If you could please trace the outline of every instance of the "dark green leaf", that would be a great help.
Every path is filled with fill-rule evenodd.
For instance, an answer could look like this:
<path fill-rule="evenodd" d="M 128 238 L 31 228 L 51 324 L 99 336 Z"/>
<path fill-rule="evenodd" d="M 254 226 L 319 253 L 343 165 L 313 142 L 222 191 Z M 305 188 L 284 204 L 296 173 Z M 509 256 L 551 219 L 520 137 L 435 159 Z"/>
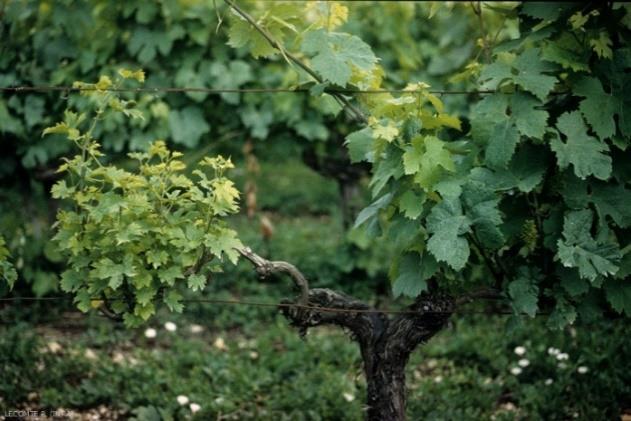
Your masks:
<path fill-rule="evenodd" d="M 430 256 L 425 255 L 422 257 L 417 253 L 407 253 L 400 258 L 398 269 L 398 274 L 392 285 L 393 294 L 395 298 L 401 295 L 411 297 L 415 297 L 428 288 L 426 281 L 436 272 L 438 266 L 435 260 Z"/>

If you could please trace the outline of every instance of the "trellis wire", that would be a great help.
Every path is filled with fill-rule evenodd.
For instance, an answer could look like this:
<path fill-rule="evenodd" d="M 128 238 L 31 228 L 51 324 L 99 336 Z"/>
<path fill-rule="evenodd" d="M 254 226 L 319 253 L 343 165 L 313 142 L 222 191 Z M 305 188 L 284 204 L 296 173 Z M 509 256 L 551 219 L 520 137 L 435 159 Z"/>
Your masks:
<path fill-rule="evenodd" d="M 200 93 L 213 94 L 236 93 L 310 93 L 312 89 L 304 88 L 214 88 L 192 87 L 150 87 L 128 88 L 107 88 L 101 89 L 94 87 L 81 87 L 41 85 L 39 86 L 18 86 L 0 87 L 0 91 L 5 92 L 23 93 L 32 92 L 74 92 L 91 91 L 114 92 L 155 93 Z M 400 94 L 407 93 L 411 94 L 428 92 L 432 94 L 444 95 L 491 94 L 496 93 L 496 90 L 453 90 L 383 89 L 364 90 L 348 89 L 325 89 L 322 93 L 337 94 L 380 94 L 393 93 Z"/>
<path fill-rule="evenodd" d="M 190 303 L 197 303 L 227 305 L 238 305 L 262 307 L 287 308 L 295 308 L 313 310 L 330 313 L 377 313 L 398 315 L 411 314 L 421 314 L 419 311 L 405 310 L 369 309 L 345 309 L 290 303 L 277 303 L 253 301 L 220 299 L 201 298 L 197 299 L 182 299 L 181 302 Z M 7 297 L 0 298 L 0 302 L 31 301 L 67 301 L 72 300 L 72 297 Z M 479 314 L 500 315 L 512 315 L 516 313 L 508 311 L 428 311 L 422 311 L 422 314 Z M 92 301 L 103 301 L 103 298 L 93 298 Z M 119 301 L 123 299 L 112 299 L 108 301 Z M 538 313 L 538 315 L 543 315 L 547 313 Z"/>

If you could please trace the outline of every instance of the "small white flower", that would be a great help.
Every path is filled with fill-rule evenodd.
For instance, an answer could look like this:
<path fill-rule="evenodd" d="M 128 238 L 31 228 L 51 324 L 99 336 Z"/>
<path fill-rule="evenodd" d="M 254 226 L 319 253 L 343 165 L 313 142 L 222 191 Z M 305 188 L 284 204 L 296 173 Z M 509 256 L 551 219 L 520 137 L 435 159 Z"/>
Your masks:
<path fill-rule="evenodd" d="M 88 347 L 85 351 L 84 355 L 86 359 L 94 360 L 98 358 L 97 354 L 91 349 L 89 348 Z"/>
<path fill-rule="evenodd" d="M 561 362 L 558 364 L 558 368 L 560 369 L 564 369 L 567 368 L 567 364 L 563 363 L 565 362 Z"/>
<path fill-rule="evenodd" d="M 501 408 L 506 411 L 514 411 L 518 408 L 512 402 L 508 402 L 501 405 Z"/>
<path fill-rule="evenodd" d="M 577 372 L 580 374 L 585 374 L 589 371 L 588 367 L 584 366 L 580 366 L 577 368 Z"/>
<path fill-rule="evenodd" d="M 191 403 L 189 407 L 192 413 L 195 413 L 201 410 L 201 406 L 199 404 L 195 403 Z"/>
<path fill-rule="evenodd" d="M 170 332 L 175 332 L 177 329 L 177 325 L 174 323 L 169 321 L 164 324 L 165 329 Z"/>
<path fill-rule="evenodd" d="M 189 399 L 187 396 L 183 395 L 179 395 L 176 397 L 177 403 L 183 406 L 189 403 Z"/>
<path fill-rule="evenodd" d="M 249 354 L 250 358 L 254 360 L 258 358 L 259 356 L 259 354 L 255 351 L 251 351 Z"/>
<path fill-rule="evenodd" d="M 521 367 L 525 368 L 525 367 L 529 366 L 530 362 L 528 359 L 523 358 L 518 361 L 518 365 Z"/>
<path fill-rule="evenodd" d="M 145 330 L 144 334 L 146 338 L 152 339 L 156 337 L 157 336 L 157 332 L 156 329 L 152 328 L 149 328 Z"/>
<path fill-rule="evenodd" d="M 62 350 L 62 346 L 57 342 L 56 341 L 52 341 L 47 344 L 48 351 L 49 351 L 52 353 L 57 353 L 61 351 Z"/>
<path fill-rule="evenodd" d="M 125 358 L 124 354 L 118 351 L 115 351 L 112 356 L 112 360 L 114 363 L 121 364 L 125 362 Z"/>
<path fill-rule="evenodd" d="M 227 347 L 223 338 L 219 337 L 214 341 L 213 346 L 216 348 L 222 351 L 226 350 L 227 348 Z"/>
<path fill-rule="evenodd" d="M 553 382 L 554 381 L 550 378 L 546 379 L 544 383 L 546 386 L 550 386 Z"/>
<path fill-rule="evenodd" d="M 355 396 L 353 394 L 345 392 L 343 395 L 344 399 L 348 402 L 352 402 L 355 398 Z"/>
<path fill-rule="evenodd" d="M 434 380 L 435 383 L 441 383 L 443 381 L 443 377 L 440 375 L 439 375 L 435 377 Z"/>
<path fill-rule="evenodd" d="M 202 332 L 203 330 L 203 326 L 196 324 L 192 324 L 190 327 L 190 332 L 194 334 L 198 334 Z"/>
<path fill-rule="evenodd" d="M 516 348 L 515 346 L 514 352 L 516 355 L 521 356 L 525 354 L 526 352 L 526 348 L 522 346 L 517 346 Z"/>
<path fill-rule="evenodd" d="M 516 376 L 522 373 L 522 369 L 519 367 L 512 367 L 510 370 L 511 374 L 515 375 Z"/>
<path fill-rule="evenodd" d="M 560 353 L 556 355 L 556 359 L 560 361 L 568 360 L 569 357 L 567 353 Z"/>
<path fill-rule="evenodd" d="M 560 350 L 553 347 L 549 347 L 548 350 L 548 354 L 553 356 L 557 356 L 560 352 Z"/>

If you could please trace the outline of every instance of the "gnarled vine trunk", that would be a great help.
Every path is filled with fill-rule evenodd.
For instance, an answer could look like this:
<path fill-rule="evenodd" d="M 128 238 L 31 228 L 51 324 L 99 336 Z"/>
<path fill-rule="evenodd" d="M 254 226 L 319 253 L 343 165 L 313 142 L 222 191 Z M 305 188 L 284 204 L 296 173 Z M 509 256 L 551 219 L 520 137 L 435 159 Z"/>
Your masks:
<path fill-rule="evenodd" d="M 455 302 L 453 298 L 442 294 L 423 293 L 407 308 L 391 317 L 384 311 L 377 310 L 354 298 L 329 289 L 310 289 L 307 280 L 297 268 L 287 262 L 266 260 L 248 248 L 238 249 L 242 256 L 251 262 L 262 277 L 278 272 L 286 273 L 292 278 L 301 295 L 295 300 L 285 300 L 279 306 L 284 316 L 304 335 L 309 328 L 327 324 L 338 326 L 351 332 L 351 338 L 359 344 L 367 382 L 367 409 L 366 418 L 370 421 L 398 421 L 405 420 L 406 389 L 405 384 L 405 368 L 410 355 L 419 344 L 426 341 L 443 328 L 454 310 Z"/>
<path fill-rule="evenodd" d="M 404 371 L 405 367 L 405 362 L 399 361 L 388 361 L 384 355 L 374 355 L 369 357 L 370 363 L 364 357 L 364 370 L 367 382 L 367 395 L 366 399 L 367 409 L 366 419 L 370 420 L 405 420 L 406 396 L 405 375 Z"/>
<path fill-rule="evenodd" d="M 429 294 L 425 294 L 418 298 L 414 304 L 406 309 L 404 313 L 391 318 L 382 312 L 372 309 L 367 305 L 352 298 L 328 289 L 310 289 L 307 304 L 301 307 L 283 306 L 282 311 L 286 318 L 304 333 L 308 328 L 324 324 L 332 324 L 350 330 L 353 340 L 358 341 L 363 361 L 367 384 L 367 408 L 366 419 L 370 421 L 383 420 L 405 420 L 406 397 L 405 368 L 411 353 L 418 345 L 427 340 L 442 329 L 453 311 L 453 300 L 449 297 Z"/>

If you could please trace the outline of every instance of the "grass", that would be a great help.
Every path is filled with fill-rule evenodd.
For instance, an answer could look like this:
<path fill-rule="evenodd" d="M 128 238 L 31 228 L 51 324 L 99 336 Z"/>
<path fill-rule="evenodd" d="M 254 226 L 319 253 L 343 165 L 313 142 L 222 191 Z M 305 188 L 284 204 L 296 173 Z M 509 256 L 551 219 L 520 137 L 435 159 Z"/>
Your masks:
<path fill-rule="evenodd" d="M 0 367 L 5 376 L 0 387 L 1 405 L 5 410 L 23 408 L 86 410 L 104 406 L 127 417 L 137 413 L 141 420 L 159 413 L 161 419 L 181 419 L 191 415 L 190 406 L 178 404 L 177 396 L 182 395 L 201 406 L 194 419 L 318 420 L 322 419 L 357 420 L 362 418 L 365 387 L 358 350 L 345 334 L 334 328 L 314 328 L 303 341 L 283 318 L 268 309 L 262 318 L 259 309 L 245 308 L 248 322 L 239 328 L 219 329 L 215 320 L 206 320 L 201 332 L 191 331 L 192 319 L 199 322 L 194 312 L 181 315 L 163 314 L 147 326 L 157 330 L 155 339 L 145 338 L 144 329 L 126 330 L 96 316 L 69 323 L 60 321 L 37 325 L 22 324 L 0 330 Z M 509 332 L 503 328 L 503 318 L 469 317 L 460 319 L 413 355 L 408 366 L 409 406 L 410 419 L 611 419 L 628 407 L 631 394 L 631 353 L 624 344 L 630 332 L 623 324 L 595 325 L 588 329 L 574 329 L 550 334 L 540 321 L 531 321 Z M 547 351 L 552 346 L 570 355 L 561 362 Z M 510 373 L 520 359 L 529 359 L 519 376 Z M 178 329 L 172 333 L 164 328 L 164 321 L 174 322 Z M 526 350 L 524 356 L 515 355 L 514 348 L 522 345 Z M 588 374 L 578 373 L 578 367 L 587 367 Z"/>

